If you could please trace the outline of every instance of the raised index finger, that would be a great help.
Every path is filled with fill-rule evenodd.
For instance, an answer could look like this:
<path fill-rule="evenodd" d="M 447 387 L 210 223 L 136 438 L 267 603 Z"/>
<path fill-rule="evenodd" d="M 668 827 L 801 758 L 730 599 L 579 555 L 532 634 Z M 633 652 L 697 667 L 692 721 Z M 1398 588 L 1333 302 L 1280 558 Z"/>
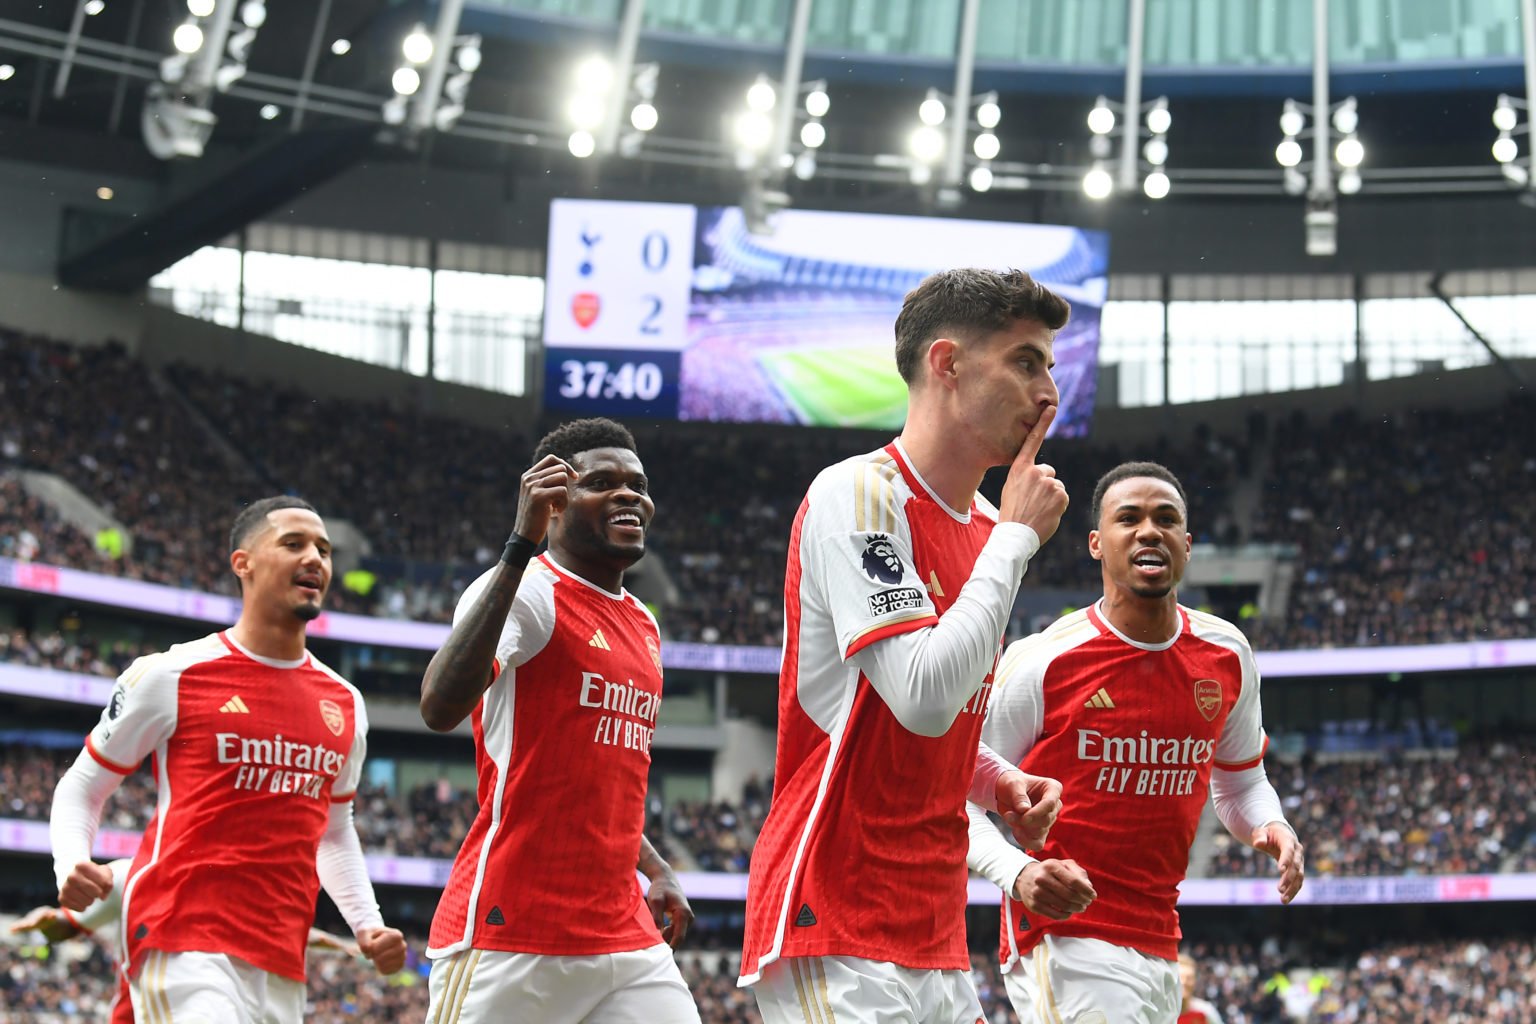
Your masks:
<path fill-rule="evenodd" d="M 1056 415 L 1057 409 L 1056 405 L 1048 405 L 1042 411 L 1036 423 L 1027 436 L 1014 463 L 1033 464 L 1036 460 L 1052 423 Z"/>

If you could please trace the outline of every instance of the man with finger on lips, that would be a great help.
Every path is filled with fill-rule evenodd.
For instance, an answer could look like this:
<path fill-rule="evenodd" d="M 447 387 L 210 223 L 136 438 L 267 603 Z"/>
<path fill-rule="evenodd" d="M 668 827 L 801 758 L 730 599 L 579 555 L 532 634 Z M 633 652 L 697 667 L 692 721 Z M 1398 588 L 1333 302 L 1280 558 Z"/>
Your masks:
<path fill-rule="evenodd" d="M 1010 646 L 999 666 L 982 740 L 1025 770 L 1059 777 L 1068 797 L 1038 860 L 1009 844 L 981 809 L 972 805 L 969 865 L 1003 889 L 1000 958 L 1007 990 L 1020 1019 L 1133 1024 L 1175 1024 L 1181 1009 L 1176 899 L 1208 792 L 1220 820 L 1234 836 L 1278 861 L 1280 901 L 1290 903 L 1304 881 L 1304 851 L 1265 772 L 1258 673 L 1250 646 L 1240 631 L 1225 620 L 1179 605 L 1177 590 L 1191 551 L 1186 494 L 1172 471 L 1152 462 L 1130 462 L 1112 469 L 1099 480 L 1093 496 L 1089 552 L 1100 563 L 1104 589 L 1101 600 Z"/>
<path fill-rule="evenodd" d="M 675 875 L 642 835 L 651 746 L 663 690 L 658 626 L 646 607 L 623 587 L 623 573 L 643 556 L 654 505 L 631 432 L 614 421 L 600 418 L 569 422 L 542 438 L 520 483 L 514 530 L 499 563 L 470 585 L 458 604 L 450 636 L 426 669 L 420 705 L 424 722 L 445 732 L 471 718 L 476 749 L 479 808 L 439 902 L 429 937 L 431 1024 L 527 1020 L 561 1024 L 699 1024 L 698 1011 L 671 954 L 694 917 Z M 642 893 L 636 868 L 651 880 Z M 547 536 L 548 551 L 533 557 Z"/>

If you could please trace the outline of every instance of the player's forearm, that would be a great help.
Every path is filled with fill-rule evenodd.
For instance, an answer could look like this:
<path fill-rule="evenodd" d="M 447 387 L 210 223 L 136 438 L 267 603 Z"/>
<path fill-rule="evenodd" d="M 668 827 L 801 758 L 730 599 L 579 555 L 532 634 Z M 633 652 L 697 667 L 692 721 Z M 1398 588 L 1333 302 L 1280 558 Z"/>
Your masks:
<path fill-rule="evenodd" d="M 983 808 L 974 803 L 967 803 L 969 846 L 967 856 L 967 866 L 1011 896 L 1015 880 L 1031 858 L 1024 851 L 1010 844 Z"/>
<path fill-rule="evenodd" d="M 1029 560 L 1040 546 L 1038 536 L 1027 525 L 1006 523 L 997 525 L 978 557 L 971 575 L 955 602 L 934 626 L 878 641 L 856 654 L 853 660 L 867 676 L 905 729 L 924 736 L 944 735 L 993 667 L 1018 587 Z"/>
<path fill-rule="evenodd" d="M 122 776 L 101 766 L 86 750 L 82 749 L 75 761 L 60 779 L 55 788 L 49 823 L 50 844 L 53 854 L 56 879 L 60 887 L 77 864 L 90 860 L 103 809 L 108 799 L 121 783 Z"/>
<path fill-rule="evenodd" d="M 1246 844 L 1252 845 L 1254 829 L 1273 822 L 1287 823 L 1282 805 L 1262 765 L 1235 772 L 1217 768 L 1212 771 L 1211 792 L 1213 807 L 1219 819 L 1233 836 Z"/>
<path fill-rule="evenodd" d="M 672 868 L 642 833 L 640 843 L 637 870 L 647 878 L 652 881 L 673 873 Z"/>
<path fill-rule="evenodd" d="M 501 561 L 472 608 L 453 627 L 447 640 L 431 659 L 422 682 L 420 712 L 425 723 L 436 731 L 450 731 L 472 712 L 490 682 L 498 641 L 514 601 L 527 563 L 525 559 L 521 565 Z"/>
<path fill-rule="evenodd" d="M 968 800 L 988 811 L 997 811 L 997 797 L 996 786 L 1000 777 L 1007 772 L 1019 770 L 1017 766 L 1007 760 L 983 743 L 979 743 Z"/>
<path fill-rule="evenodd" d="M 383 923 L 354 824 L 351 802 L 333 804 L 327 830 L 323 833 L 316 857 L 317 875 L 322 885 L 355 934 L 365 929 L 383 927 Z"/>

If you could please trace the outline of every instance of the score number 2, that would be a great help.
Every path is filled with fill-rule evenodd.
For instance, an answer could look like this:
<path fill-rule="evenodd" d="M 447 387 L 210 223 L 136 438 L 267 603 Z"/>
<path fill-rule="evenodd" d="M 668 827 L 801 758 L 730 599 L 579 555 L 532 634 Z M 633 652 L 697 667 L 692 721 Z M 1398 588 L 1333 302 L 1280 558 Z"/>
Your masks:
<path fill-rule="evenodd" d="M 572 359 L 559 364 L 564 377 L 559 393 L 565 398 L 615 398 L 629 400 L 653 401 L 660 395 L 663 385 L 662 369 L 654 363 L 621 363 L 613 369 L 608 362 L 600 360 L 581 361 Z"/>

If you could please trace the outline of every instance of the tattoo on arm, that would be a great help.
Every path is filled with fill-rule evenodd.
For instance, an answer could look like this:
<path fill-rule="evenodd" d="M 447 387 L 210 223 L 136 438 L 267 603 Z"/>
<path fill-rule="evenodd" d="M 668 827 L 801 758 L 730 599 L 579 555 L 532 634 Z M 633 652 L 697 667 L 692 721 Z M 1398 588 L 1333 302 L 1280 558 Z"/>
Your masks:
<path fill-rule="evenodd" d="M 670 866 L 659 854 L 649 841 L 647 837 L 642 834 L 640 842 L 637 869 L 649 879 L 654 881 L 658 877 L 671 871 Z"/>
<path fill-rule="evenodd" d="M 453 627 L 448 638 L 431 660 L 422 681 L 420 711 L 427 725 L 437 731 L 451 731 L 470 714 L 493 678 L 491 673 L 497 645 L 520 584 L 526 566 L 500 562 L 482 593 L 461 620 Z"/>

